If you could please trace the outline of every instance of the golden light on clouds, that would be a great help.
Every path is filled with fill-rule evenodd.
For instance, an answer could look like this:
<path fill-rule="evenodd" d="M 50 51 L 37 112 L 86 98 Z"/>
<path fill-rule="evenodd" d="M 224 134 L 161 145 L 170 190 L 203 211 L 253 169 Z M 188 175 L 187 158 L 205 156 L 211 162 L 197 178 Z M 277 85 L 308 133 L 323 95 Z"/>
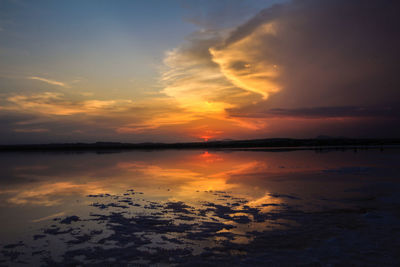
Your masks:
<path fill-rule="evenodd" d="M 70 115 L 81 112 L 72 101 L 64 101 L 62 98 L 62 94 L 53 92 L 44 92 L 44 93 L 29 95 L 15 95 L 7 98 L 8 102 L 15 104 L 8 109 L 17 109 L 20 111 L 27 111 L 37 113 L 42 113 L 52 115 Z"/>
<path fill-rule="evenodd" d="M 181 108 L 194 120 L 201 118 L 223 121 L 227 124 L 233 125 L 237 128 L 258 130 L 267 126 L 266 120 L 261 118 L 255 119 L 245 119 L 229 116 L 227 110 L 241 107 L 264 100 L 271 94 L 280 91 L 280 86 L 277 81 L 280 72 L 276 63 L 262 61 L 257 51 L 263 38 L 276 35 L 276 28 L 275 23 L 268 23 L 260 26 L 251 34 L 230 44 L 225 44 L 224 37 L 212 38 L 202 32 L 198 32 L 195 40 L 166 53 L 164 63 L 166 67 L 162 73 L 161 81 L 164 85 L 163 93 L 176 101 Z M 209 128 L 194 134 L 189 130 L 190 135 L 206 140 L 222 136 L 227 130 L 213 127 L 210 122 L 199 127 Z"/>
<path fill-rule="evenodd" d="M 123 110 L 133 102 L 130 100 L 75 100 L 67 98 L 64 94 L 53 92 L 46 92 L 42 93 L 27 95 L 14 95 L 7 98 L 8 102 L 15 105 L 9 105 L 3 106 L 3 109 L 10 110 L 15 110 L 36 113 L 40 113 L 48 115 L 55 115 L 66 116 L 80 113 L 91 114 L 97 114 L 107 110 L 118 111 Z"/>
<path fill-rule="evenodd" d="M 259 94 L 265 99 L 271 94 L 280 91 L 280 86 L 277 81 L 277 77 L 279 76 L 279 67 L 273 62 L 266 62 L 260 59 L 263 55 L 260 54 L 260 45 L 265 45 L 263 39 L 269 36 L 274 36 L 276 33 L 276 28 L 275 23 L 267 23 L 260 26 L 250 34 L 242 39 L 232 43 L 218 47 L 211 47 L 209 50 L 212 56 L 212 60 L 219 65 L 220 69 L 224 76 L 236 86 L 242 89 Z"/>
<path fill-rule="evenodd" d="M 168 69 L 162 74 L 162 81 L 166 87 L 161 91 L 168 96 L 175 99 L 181 107 L 186 109 L 199 115 L 207 115 L 216 116 L 223 114 L 226 108 L 232 107 L 233 105 L 222 100 L 213 99 L 217 93 L 233 87 L 224 80 L 222 75 L 215 66 L 211 65 L 207 59 L 194 54 L 189 51 L 174 50 L 167 53 L 164 61 Z"/>

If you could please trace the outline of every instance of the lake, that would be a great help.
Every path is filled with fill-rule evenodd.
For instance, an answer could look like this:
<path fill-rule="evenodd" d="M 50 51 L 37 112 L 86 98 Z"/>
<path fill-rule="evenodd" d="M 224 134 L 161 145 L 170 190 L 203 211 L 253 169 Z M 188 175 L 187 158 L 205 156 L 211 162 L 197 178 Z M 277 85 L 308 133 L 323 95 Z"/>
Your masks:
<path fill-rule="evenodd" d="M 123 151 L 113 153 L 9 152 L 0 154 L 0 265 L 14 266 L 25 265 L 114 265 L 118 266 L 177 265 L 317 265 L 385 265 L 394 266 L 400 263 L 400 149 L 396 148 L 379 149 L 266 151 L 262 149 Z"/>

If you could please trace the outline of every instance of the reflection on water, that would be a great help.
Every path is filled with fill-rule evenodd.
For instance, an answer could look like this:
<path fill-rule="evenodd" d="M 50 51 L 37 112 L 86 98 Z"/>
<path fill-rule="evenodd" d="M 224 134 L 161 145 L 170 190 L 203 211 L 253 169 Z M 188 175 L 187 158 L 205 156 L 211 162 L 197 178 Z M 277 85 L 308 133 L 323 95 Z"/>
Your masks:
<path fill-rule="evenodd" d="M 26 264 L 129 263 L 214 264 L 232 262 L 247 265 L 261 265 L 278 261 L 307 264 L 351 262 L 357 264 L 376 261 L 394 266 L 399 260 L 396 252 L 400 245 L 400 241 L 396 236 L 400 230 L 393 226 L 399 223 L 399 168 L 400 150 L 391 149 L 384 151 L 373 150 L 359 151 L 331 151 L 327 153 L 308 151 L 274 152 L 250 151 L 206 151 L 196 150 L 140 151 L 101 154 L 89 153 L 0 153 L 0 214 L 3 219 L 0 224 L 0 264 Z M 338 259 L 335 255 L 342 252 L 345 258 Z M 361 255 L 373 251 L 373 256 Z M 346 238 L 351 233 L 352 239 Z"/>

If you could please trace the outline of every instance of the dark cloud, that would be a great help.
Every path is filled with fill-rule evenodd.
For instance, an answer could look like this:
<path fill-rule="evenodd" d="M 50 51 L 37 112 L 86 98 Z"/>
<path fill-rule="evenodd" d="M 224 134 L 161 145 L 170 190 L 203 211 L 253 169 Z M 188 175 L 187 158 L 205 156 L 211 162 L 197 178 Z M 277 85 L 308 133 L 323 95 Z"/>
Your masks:
<path fill-rule="evenodd" d="M 398 73 L 398 63 L 400 59 L 400 20 L 398 14 L 400 7 L 400 1 L 330 0 L 323 1 L 313 0 L 297 0 L 289 3 L 275 6 L 262 11 L 247 23 L 237 28 L 227 40 L 222 50 L 250 35 L 259 27 L 268 23 L 273 23 L 275 34 L 267 34 L 259 38 L 257 44 L 253 46 L 258 56 L 258 60 L 279 66 L 281 71 L 278 80 L 282 88 L 280 92 L 272 95 L 267 103 L 272 107 L 335 106 L 352 105 L 360 106 L 371 105 L 385 105 L 400 97 L 400 77 Z"/>
<path fill-rule="evenodd" d="M 254 118 L 267 117 L 279 117 L 302 118 L 381 118 L 400 118 L 400 104 L 394 106 L 372 107 L 343 106 L 333 107 L 321 107 L 299 108 L 290 109 L 278 108 L 267 109 L 263 110 L 258 107 L 253 107 L 252 111 L 250 107 L 246 107 L 241 110 L 234 110 L 230 111 L 230 115 L 236 117 L 250 117 Z"/>
<path fill-rule="evenodd" d="M 210 30 L 214 30 L 232 27 L 247 20 L 252 16 L 257 13 L 257 9 L 262 3 L 265 8 L 265 1 L 253 0 L 220 0 L 216 1 L 212 0 L 186 0 L 182 1 L 182 5 L 186 10 L 185 20 L 199 26 L 204 29 Z M 269 0 L 266 4 L 272 4 L 281 0 Z"/>
<path fill-rule="evenodd" d="M 313 119 L 313 121 L 304 121 L 295 128 L 269 121 L 269 126 L 280 129 L 271 130 L 275 133 L 292 136 L 295 129 L 297 133 L 306 133 L 312 136 L 319 133 L 332 131 L 338 134 L 357 136 L 393 136 L 400 133 L 400 129 L 396 122 L 400 121 L 400 114 L 398 102 L 400 98 L 400 79 L 398 67 L 400 60 L 400 18 L 398 14 L 400 7 L 400 1 L 338 0 L 295 0 L 290 2 L 264 9 L 246 23 L 236 28 L 225 40 L 215 47 L 214 60 L 220 64 L 221 69 L 231 80 L 248 85 L 251 91 L 260 93 L 264 90 L 267 97 L 261 101 L 227 109 L 229 116 L 240 118 L 292 118 L 286 123 L 293 124 L 293 120 Z M 253 79 L 254 71 L 265 80 L 269 80 L 271 85 Z M 277 67 L 276 76 L 263 74 L 271 72 L 271 66 Z M 246 73 L 242 67 L 247 65 L 252 71 Z M 323 123 L 314 119 L 329 119 Z M 258 83 L 261 88 L 250 88 Z M 334 118 L 346 120 L 340 122 Z M 270 89 L 278 86 L 276 91 Z"/>

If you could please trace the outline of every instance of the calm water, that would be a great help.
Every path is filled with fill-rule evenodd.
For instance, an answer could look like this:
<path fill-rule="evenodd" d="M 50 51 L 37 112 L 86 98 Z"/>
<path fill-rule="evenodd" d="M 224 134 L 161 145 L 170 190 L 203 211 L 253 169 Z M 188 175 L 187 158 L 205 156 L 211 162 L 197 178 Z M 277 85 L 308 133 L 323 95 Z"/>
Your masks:
<path fill-rule="evenodd" d="M 194 150 L 138 151 L 115 153 L 0 153 L 0 265 L 107 264 L 121 265 L 136 264 L 150 265 L 154 264 L 267 265 L 317 264 L 398 265 L 400 246 L 400 150 L 396 149 L 334 151 L 325 152 L 307 151 L 272 152 L 258 151 L 216 151 Z"/>

